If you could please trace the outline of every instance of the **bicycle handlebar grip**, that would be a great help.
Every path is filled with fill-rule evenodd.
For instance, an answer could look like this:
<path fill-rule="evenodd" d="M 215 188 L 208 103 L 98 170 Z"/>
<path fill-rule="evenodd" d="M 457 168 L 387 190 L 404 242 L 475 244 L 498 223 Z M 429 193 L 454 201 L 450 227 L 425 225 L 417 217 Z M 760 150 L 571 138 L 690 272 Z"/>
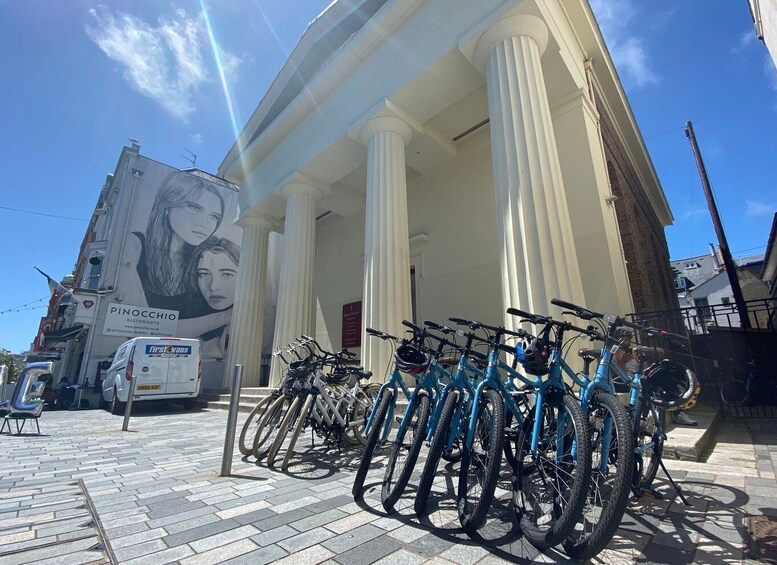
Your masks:
<path fill-rule="evenodd" d="M 383 333 L 378 330 L 371 328 L 366 328 L 366 333 L 376 336 L 381 335 L 379 334 Z"/>
<path fill-rule="evenodd" d="M 411 322 L 407 320 L 402 320 L 402 324 L 407 327 L 413 330 L 414 331 L 423 331 L 423 330 Z"/>
<path fill-rule="evenodd" d="M 572 310 L 585 310 L 582 307 L 566 301 L 556 298 L 551 299 L 551 304 L 564 308 Z"/>
<path fill-rule="evenodd" d="M 424 320 L 424 325 L 436 330 L 444 330 L 444 326 L 428 320 Z"/>
<path fill-rule="evenodd" d="M 506 310 L 508 314 L 524 318 L 532 319 L 535 315 L 530 313 L 511 307 Z"/>
<path fill-rule="evenodd" d="M 603 314 L 597 312 L 574 304 L 557 298 L 552 298 L 551 303 L 562 308 L 565 308 L 573 311 L 579 316 L 585 318 L 589 317 L 596 318 L 603 318 Z"/>
<path fill-rule="evenodd" d="M 671 338 L 679 340 L 686 342 L 690 342 L 691 340 L 689 336 L 674 333 L 664 330 L 659 330 L 660 335 Z"/>
<path fill-rule="evenodd" d="M 450 317 L 449 320 L 457 324 L 462 325 L 469 326 L 471 322 L 462 318 Z"/>

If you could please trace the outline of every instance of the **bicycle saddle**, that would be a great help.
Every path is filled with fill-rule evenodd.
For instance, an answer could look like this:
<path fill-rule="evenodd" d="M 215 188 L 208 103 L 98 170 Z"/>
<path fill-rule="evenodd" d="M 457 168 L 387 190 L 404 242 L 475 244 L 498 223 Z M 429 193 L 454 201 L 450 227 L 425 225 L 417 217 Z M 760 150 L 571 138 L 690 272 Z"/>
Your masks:
<path fill-rule="evenodd" d="M 586 360 L 591 361 L 599 359 L 601 354 L 601 350 L 599 349 L 588 348 L 578 349 L 578 356 Z"/>
<path fill-rule="evenodd" d="M 438 364 L 447 369 L 457 364 L 458 364 L 459 359 L 455 357 L 449 356 L 444 356 L 446 357 L 441 357 L 437 359 Z"/>

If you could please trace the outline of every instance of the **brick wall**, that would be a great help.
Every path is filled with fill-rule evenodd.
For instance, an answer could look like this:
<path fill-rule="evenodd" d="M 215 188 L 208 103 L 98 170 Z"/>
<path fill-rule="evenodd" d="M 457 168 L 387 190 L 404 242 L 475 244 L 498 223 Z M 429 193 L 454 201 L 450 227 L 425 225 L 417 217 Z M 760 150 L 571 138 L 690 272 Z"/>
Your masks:
<path fill-rule="evenodd" d="M 603 108 L 599 107 L 603 140 L 609 178 L 613 193 L 617 198 L 615 205 L 621 237 L 627 262 L 627 270 L 636 312 L 646 312 L 679 308 L 670 265 L 668 248 L 663 228 L 647 197 L 643 188 Z"/>

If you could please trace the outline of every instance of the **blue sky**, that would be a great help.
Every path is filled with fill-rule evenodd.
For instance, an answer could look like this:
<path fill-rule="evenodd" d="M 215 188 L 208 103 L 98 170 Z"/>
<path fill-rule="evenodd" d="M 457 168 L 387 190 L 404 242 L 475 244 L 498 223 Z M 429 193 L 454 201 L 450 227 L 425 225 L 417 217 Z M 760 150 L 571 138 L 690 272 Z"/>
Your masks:
<path fill-rule="evenodd" d="M 144 155 L 174 166 L 187 167 L 186 148 L 197 155 L 197 167 L 214 173 L 235 138 L 235 133 L 248 119 L 309 22 L 329 4 L 330 0 L 178 0 L 170 3 L 151 0 L 24 0 L 0 0 L 0 48 L 5 55 L 0 92 L 3 122 L 0 144 L 0 221 L 4 252 L 3 275 L 0 285 L 0 346 L 16 352 L 26 350 L 34 337 L 49 291 L 34 265 L 58 279 L 72 271 L 87 224 L 106 174 L 112 172 L 127 138 L 138 138 Z M 692 119 L 722 215 L 731 248 L 737 256 L 763 251 L 777 204 L 777 73 L 764 45 L 756 39 L 746 1 L 702 0 L 594 0 L 593 4 L 676 220 L 666 231 L 672 259 L 704 253 L 715 238 L 683 128 L 685 120 Z M 219 47 L 211 48 L 208 26 Z"/>

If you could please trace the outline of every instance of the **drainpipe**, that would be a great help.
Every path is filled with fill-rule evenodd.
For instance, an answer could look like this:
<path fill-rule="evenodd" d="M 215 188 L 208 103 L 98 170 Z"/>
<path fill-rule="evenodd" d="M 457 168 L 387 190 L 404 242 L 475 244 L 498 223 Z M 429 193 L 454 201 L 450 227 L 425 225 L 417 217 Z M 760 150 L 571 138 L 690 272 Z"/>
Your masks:
<path fill-rule="evenodd" d="M 145 172 L 138 169 L 133 168 L 132 171 L 133 178 L 132 193 L 131 193 L 126 215 L 124 226 L 122 232 L 122 242 L 120 248 L 119 255 L 117 259 L 113 288 L 114 293 L 118 286 L 119 274 L 127 237 L 127 231 L 137 186 L 138 181 Z"/>

